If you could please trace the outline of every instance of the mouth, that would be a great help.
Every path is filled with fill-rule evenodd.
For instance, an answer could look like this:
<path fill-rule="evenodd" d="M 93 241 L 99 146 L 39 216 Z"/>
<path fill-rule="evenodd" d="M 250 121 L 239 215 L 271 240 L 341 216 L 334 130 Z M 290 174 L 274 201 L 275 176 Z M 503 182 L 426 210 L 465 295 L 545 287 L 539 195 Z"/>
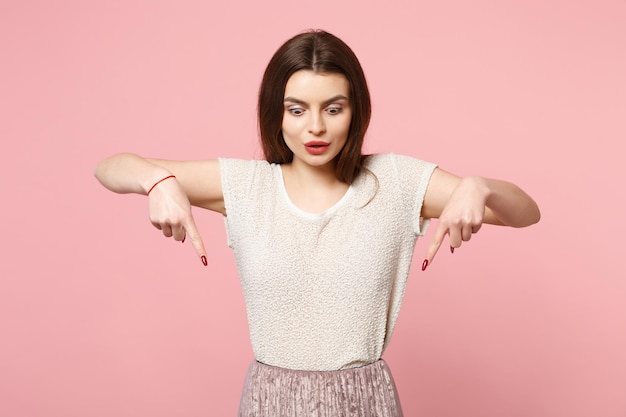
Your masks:
<path fill-rule="evenodd" d="M 306 150 L 311 154 L 315 155 L 319 155 L 323 153 L 328 149 L 330 144 L 326 142 L 320 141 L 312 141 L 304 144 Z"/>

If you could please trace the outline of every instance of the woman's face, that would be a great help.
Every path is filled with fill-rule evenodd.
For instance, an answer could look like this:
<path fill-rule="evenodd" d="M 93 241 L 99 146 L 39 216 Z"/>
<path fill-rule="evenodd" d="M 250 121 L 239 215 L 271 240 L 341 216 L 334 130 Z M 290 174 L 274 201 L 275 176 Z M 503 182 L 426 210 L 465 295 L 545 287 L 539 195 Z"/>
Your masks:
<path fill-rule="evenodd" d="M 322 167 L 329 167 L 334 165 L 334 160 L 345 145 L 349 132 L 352 114 L 349 98 L 350 94 L 349 82 L 344 75 L 335 73 L 317 73 L 307 70 L 302 70 L 294 73 L 289 79 L 286 85 L 284 97 L 284 110 L 282 124 L 282 131 L 285 142 L 294 155 L 293 162 L 294 166 L 304 163 L 311 166 Z"/>

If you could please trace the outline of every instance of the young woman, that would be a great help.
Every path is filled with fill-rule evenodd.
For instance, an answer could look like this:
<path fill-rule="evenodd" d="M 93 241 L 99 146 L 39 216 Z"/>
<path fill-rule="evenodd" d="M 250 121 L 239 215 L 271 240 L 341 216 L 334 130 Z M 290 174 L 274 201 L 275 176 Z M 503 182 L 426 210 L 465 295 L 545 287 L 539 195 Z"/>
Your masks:
<path fill-rule="evenodd" d="M 338 38 L 324 31 L 312 31 L 295 36 L 279 48 L 266 68 L 259 95 L 258 116 L 265 161 L 234 160 L 180 161 L 149 159 L 130 154 L 115 155 L 99 163 L 95 176 L 113 192 L 147 194 L 152 224 L 167 237 L 191 241 L 203 263 L 207 265 L 205 247 L 191 215 L 191 204 L 220 213 L 225 216 L 229 245 L 234 251 L 247 308 L 251 340 L 256 359 L 249 368 L 240 404 L 240 416 L 402 416 L 401 408 L 391 374 L 381 357 L 395 326 L 417 237 L 423 234 L 429 218 L 440 218 L 421 268 L 425 271 L 447 236 L 451 251 L 470 239 L 484 223 L 522 227 L 538 222 L 540 215 L 537 205 L 527 194 L 509 182 L 479 177 L 460 178 L 427 162 L 401 155 L 362 155 L 361 150 L 371 111 L 369 92 L 361 66 L 351 49 Z"/>

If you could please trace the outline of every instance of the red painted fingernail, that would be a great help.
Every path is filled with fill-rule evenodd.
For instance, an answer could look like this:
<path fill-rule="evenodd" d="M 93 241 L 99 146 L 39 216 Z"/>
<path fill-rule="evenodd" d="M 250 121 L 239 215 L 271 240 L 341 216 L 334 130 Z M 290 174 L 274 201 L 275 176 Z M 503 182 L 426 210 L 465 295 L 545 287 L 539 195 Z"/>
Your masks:
<path fill-rule="evenodd" d="M 422 267 L 422 271 L 425 271 L 429 263 L 428 259 L 425 259 L 423 262 Z"/>
<path fill-rule="evenodd" d="M 184 243 L 186 238 L 186 236 L 185 234 L 181 242 L 182 243 Z"/>
<path fill-rule="evenodd" d="M 450 249 L 451 253 L 454 253 L 454 249 L 455 251 L 454 247 L 450 246 Z"/>
<path fill-rule="evenodd" d="M 202 255 L 204 256 L 201 256 L 201 260 L 204 265 L 205 266 L 209 265 L 208 264 L 206 256 Z"/>

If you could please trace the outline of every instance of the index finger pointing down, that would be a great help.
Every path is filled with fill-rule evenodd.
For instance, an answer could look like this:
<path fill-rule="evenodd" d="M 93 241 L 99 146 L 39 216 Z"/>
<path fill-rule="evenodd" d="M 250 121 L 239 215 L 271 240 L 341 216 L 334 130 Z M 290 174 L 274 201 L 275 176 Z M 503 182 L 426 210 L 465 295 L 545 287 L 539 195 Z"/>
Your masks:
<path fill-rule="evenodd" d="M 185 230 L 196 252 L 200 258 L 205 267 L 207 265 L 206 251 L 205 249 L 201 235 L 198 231 L 193 218 L 190 218 L 185 226 Z"/>

